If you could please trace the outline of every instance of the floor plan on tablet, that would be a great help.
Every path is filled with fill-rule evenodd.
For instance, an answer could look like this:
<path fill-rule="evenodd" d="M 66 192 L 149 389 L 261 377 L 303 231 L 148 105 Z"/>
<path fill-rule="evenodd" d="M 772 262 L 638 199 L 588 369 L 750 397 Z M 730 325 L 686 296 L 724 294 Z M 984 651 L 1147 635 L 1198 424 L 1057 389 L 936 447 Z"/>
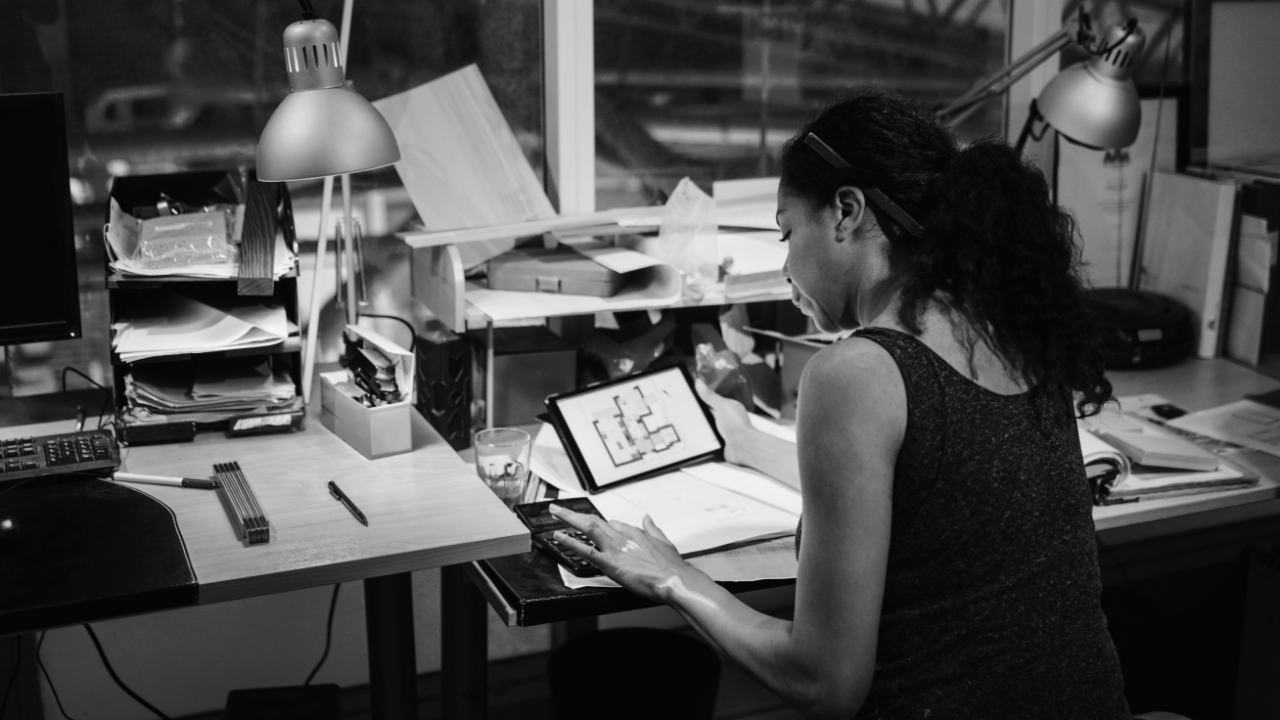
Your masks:
<path fill-rule="evenodd" d="M 625 389 L 612 396 L 612 406 L 603 408 L 592 414 L 593 425 L 600 439 L 604 444 L 615 467 L 619 467 L 643 460 L 648 455 L 667 451 L 680 444 L 680 437 L 670 419 L 664 394 L 659 392 L 647 394 L 637 385 Z"/>

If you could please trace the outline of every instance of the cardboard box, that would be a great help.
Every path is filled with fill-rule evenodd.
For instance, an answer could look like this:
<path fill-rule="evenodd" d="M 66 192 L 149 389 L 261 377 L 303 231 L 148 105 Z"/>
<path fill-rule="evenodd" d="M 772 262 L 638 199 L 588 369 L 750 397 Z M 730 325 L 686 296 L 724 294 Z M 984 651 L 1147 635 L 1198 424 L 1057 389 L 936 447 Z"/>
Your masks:
<path fill-rule="evenodd" d="M 388 383 L 392 378 L 403 399 L 399 402 L 369 407 L 359 400 L 366 393 L 353 379 L 350 369 L 321 374 L 321 419 L 324 426 L 369 459 L 375 459 L 412 450 L 411 409 L 414 393 L 414 355 L 372 330 L 349 324 L 343 334 L 349 359 L 356 351 L 378 357 L 378 372 L 389 372 Z M 349 360 L 347 365 L 361 372 L 358 360 Z"/>
<path fill-rule="evenodd" d="M 324 426 L 369 459 L 375 459 L 412 450 L 411 429 L 411 401 L 407 399 L 399 403 L 375 407 L 367 407 L 348 394 L 347 388 L 356 388 L 346 370 L 321 374 L 321 421 Z"/>

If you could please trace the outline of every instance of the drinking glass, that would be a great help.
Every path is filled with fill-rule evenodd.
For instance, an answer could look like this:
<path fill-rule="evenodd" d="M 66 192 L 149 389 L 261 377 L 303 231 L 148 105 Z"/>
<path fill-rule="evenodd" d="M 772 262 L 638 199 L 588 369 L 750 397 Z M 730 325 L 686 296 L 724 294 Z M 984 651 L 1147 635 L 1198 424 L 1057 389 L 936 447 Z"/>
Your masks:
<path fill-rule="evenodd" d="M 493 428 L 479 431 L 475 434 L 473 447 L 475 452 L 477 473 L 489 488 L 510 508 L 518 503 L 528 480 L 532 440 L 528 432 L 515 428 Z"/>

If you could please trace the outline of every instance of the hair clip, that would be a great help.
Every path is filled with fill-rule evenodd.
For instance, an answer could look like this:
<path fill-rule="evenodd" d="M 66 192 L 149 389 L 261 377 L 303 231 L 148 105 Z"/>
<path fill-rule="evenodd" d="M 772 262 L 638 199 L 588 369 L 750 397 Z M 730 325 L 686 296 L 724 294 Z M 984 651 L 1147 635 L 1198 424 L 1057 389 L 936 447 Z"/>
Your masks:
<path fill-rule="evenodd" d="M 886 212 L 909 233 L 917 238 L 923 238 L 924 230 L 919 223 L 877 188 L 869 186 L 862 186 L 863 191 L 870 201 Z M 805 136 L 805 143 L 817 153 L 832 166 L 841 169 L 851 169 L 851 165 L 815 134 L 811 132 Z"/>

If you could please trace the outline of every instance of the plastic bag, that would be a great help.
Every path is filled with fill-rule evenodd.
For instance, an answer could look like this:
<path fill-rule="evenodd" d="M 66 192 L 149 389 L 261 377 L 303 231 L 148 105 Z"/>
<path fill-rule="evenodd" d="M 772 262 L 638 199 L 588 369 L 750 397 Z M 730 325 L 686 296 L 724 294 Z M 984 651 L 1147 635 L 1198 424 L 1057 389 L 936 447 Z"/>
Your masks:
<path fill-rule="evenodd" d="M 154 269 L 234 262 L 237 257 L 237 249 L 229 240 L 227 211 L 218 207 L 210 211 L 158 217 L 142 221 L 139 240 L 132 259 L 146 268 Z"/>
<path fill-rule="evenodd" d="M 715 351 L 710 343 L 700 343 L 695 347 L 696 376 L 701 379 L 717 394 L 740 402 L 748 409 L 753 408 L 754 402 L 749 378 L 741 366 L 738 356 L 728 349 Z"/>
<path fill-rule="evenodd" d="M 665 205 L 658 238 L 650 254 L 677 269 L 683 278 L 683 296 L 693 301 L 701 300 L 710 284 L 716 281 L 718 273 L 716 208 L 714 200 L 700 189 L 686 176 L 679 183 Z"/>

